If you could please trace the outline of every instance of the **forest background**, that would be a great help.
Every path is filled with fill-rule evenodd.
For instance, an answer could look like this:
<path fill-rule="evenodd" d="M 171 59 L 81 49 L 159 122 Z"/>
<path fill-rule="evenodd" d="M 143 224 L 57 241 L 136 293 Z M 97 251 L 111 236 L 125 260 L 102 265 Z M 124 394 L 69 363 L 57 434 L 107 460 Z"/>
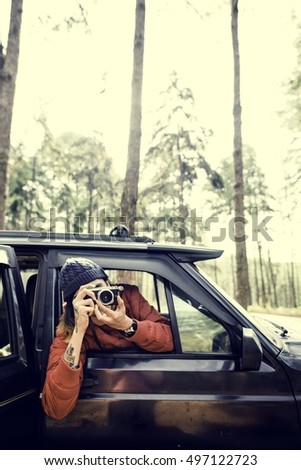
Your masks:
<path fill-rule="evenodd" d="M 125 180 L 130 122 L 131 90 L 136 0 L 64 0 L 25 0 L 23 7 L 19 62 L 12 124 L 5 229 L 109 232 L 120 216 L 120 198 Z M 229 0 L 146 0 L 142 105 L 141 162 L 135 233 L 148 235 L 159 241 L 183 242 L 181 235 L 185 232 L 184 243 L 203 244 L 225 249 L 221 260 L 209 263 L 203 268 L 231 295 L 236 297 L 237 284 L 233 230 L 233 57 L 231 39 L 231 9 Z M 301 6 L 298 0 L 239 0 L 239 39 L 241 63 L 241 93 L 247 251 L 252 298 L 248 309 L 301 314 L 301 278 L 300 213 L 301 135 Z M 177 166 L 177 155 L 170 151 L 170 139 L 176 135 L 200 144 L 197 156 L 187 146 L 184 159 Z M 9 26 L 10 0 L 0 0 L 0 42 L 5 50 Z M 185 176 L 179 189 L 179 172 Z M 183 205 L 185 212 L 178 212 Z"/>

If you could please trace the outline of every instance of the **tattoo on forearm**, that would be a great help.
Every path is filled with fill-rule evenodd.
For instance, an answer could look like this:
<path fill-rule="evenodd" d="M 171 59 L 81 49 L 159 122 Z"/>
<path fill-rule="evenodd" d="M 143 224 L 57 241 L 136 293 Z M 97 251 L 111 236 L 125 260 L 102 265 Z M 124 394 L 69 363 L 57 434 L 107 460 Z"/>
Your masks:
<path fill-rule="evenodd" d="M 79 315 L 77 311 L 75 314 L 75 332 L 78 333 L 78 321 Z"/>
<path fill-rule="evenodd" d="M 70 367 L 74 367 L 75 363 L 74 348 L 71 343 L 66 350 L 64 356 L 65 361 L 69 364 Z"/>

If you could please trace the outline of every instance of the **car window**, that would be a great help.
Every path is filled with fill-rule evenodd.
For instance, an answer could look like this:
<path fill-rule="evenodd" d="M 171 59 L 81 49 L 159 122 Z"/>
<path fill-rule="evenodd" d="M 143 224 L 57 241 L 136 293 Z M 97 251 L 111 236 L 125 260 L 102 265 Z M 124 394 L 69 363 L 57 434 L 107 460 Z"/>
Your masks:
<path fill-rule="evenodd" d="M 39 267 L 40 259 L 37 255 L 29 254 L 18 254 L 17 258 L 19 266 L 21 278 L 23 283 L 25 293 L 29 311 L 32 320 L 33 314 L 33 310 L 36 290 L 37 278 Z"/>
<path fill-rule="evenodd" d="M 230 353 L 232 352 L 229 334 L 222 324 L 214 319 L 210 313 L 206 308 L 187 296 L 184 292 L 173 285 L 172 290 L 174 306 L 177 319 L 178 327 L 182 350 L 183 352 L 198 353 Z"/>
<path fill-rule="evenodd" d="M 228 333 L 224 326 L 211 315 L 205 308 L 200 306 L 199 303 L 187 296 L 184 291 L 175 286 L 172 286 L 172 293 L 182 352 L 187 353 L 232 353 L 230 338 Z M 128 284 L 137 285 L 141 293 L 149 303 L 157 309 L 164 316 L 169 317 L 169 311 L 164 280 L 154 274 L 142 271 L 126 270 L 115 270 L 105 269 L 112 284 Z"/>
<path fill-rule="evenodd" d="M 161 313 L 167 314 L 168 310 L 164 286 L 162 281 L 152 274 L 147 272 L 140 271 L 120 270 L 110 270 L 106 269 L 106 272 L 108 275 L 111 283 L 116 284 L 120 284 L 124 283 L 138 286 L 141 293 L 145 299 Z"/>
<path fill-rule="evenodd" d="M 34 275 L 37 274 L 39 268 L 40 260 L 39 256 L 33 254 L 27 255 L 29 254 L 22 254 L 18 253 L 17 256 L 18 263 L 20 271 L 22 281 L 24 286 L 24 290 L 26 290 L 26 288 L 29 278 Z"/>
<path fill-rule="evenodd" d="M 3 278 L 1 270 L 0 272 L 0 357 L 3 357 L 11 355 L 11 344 L 9 330 L 8 312 L 6 299 L 5 290 L 3 284 Z"/>

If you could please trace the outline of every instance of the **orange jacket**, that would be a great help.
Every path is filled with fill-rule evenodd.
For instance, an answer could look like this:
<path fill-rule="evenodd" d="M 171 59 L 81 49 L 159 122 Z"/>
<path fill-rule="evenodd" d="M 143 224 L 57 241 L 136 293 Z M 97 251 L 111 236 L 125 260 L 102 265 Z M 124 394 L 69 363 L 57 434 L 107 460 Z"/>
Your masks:
<path fill-rule="evenodd" d="M 95 326 L 95 330 L 98 342 L 94 338 L 90 325 L 85 334 L 81 351 L 79 369 L 71 369 L 63 359 L 67 344 L 64 336 L 56 336 L 51 345 L 45 381 L 42 393 L 42 405 L 45 412 L 49 417 L 59 420 L 68 415 L 74 407 L 78 397 L 83 376 L 83 368 L 87 350 L 99 350 L 99 343 L 103 349 L 122 348 L 130 348 L 136 345 L 148 351 L 155 352 L 170 352 L 174 349 L 171 330 L 168 321 L 158 313 L 156 309 L 149 304 L 140 293 L 137 286 L 125 285 L 122 296 L 128 316 L 137 320 L 137 330 L 133 336 L 129 338 L 124 337 L 121 332 L 106 326 L 99 327 Z"/>

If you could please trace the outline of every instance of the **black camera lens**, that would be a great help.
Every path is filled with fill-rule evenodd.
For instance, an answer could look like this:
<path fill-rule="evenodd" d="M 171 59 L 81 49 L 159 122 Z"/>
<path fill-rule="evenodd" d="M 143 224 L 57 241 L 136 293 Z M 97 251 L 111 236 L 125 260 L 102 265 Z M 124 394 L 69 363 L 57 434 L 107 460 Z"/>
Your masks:
<path fill-rule="evenodd" d="M 107 305 L 111 305 L 113 302 L 114 304 L 114 295 L 112 291 L 108 289 L 104 289 L 98 293 L 98 297 L 102 304 Z"/>

